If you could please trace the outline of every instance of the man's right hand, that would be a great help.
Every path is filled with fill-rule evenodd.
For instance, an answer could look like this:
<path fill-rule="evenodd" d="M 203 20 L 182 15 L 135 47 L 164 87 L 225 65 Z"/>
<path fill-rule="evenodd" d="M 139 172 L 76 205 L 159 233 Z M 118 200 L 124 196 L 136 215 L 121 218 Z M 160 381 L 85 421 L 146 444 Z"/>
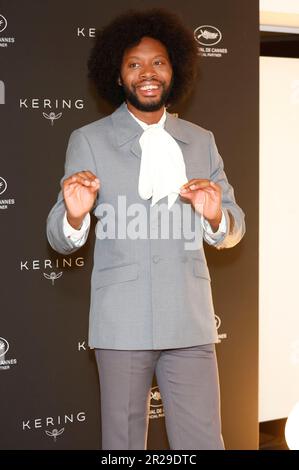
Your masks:
<path fill-rule="evenodd" d="M 67 220 L 72 227 L 76 229 L 80 229 L 84 218 L 88 212 L 92 209 L 94 203 L 100 186 L 100 181 L 94 174 L 88 171 L 84 171 L 76 173 L 64 180 L 62 188 L 67 212 Z"/>

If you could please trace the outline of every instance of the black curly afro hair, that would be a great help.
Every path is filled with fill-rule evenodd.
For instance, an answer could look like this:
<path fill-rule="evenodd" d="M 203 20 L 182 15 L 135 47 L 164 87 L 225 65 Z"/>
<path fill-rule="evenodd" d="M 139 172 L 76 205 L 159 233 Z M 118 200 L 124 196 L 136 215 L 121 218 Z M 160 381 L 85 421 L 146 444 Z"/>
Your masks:
<path fill-rule="evenodd" d="M 123 88 L 119 86 L 117 82 L 120 72 L 123 57 L 125 50 L 138 44 L 142 38 L 146 36 L 160 41 L 167 49 L 173 70 L 173 85 L 167 103 L 172 105 L 187 95 L 192 88 L 196 76 L 198 59 L 196 45 L 191 31 L 185 27 L 177 16 L 163 9 L 155 8 L 147 11 L 130 10 L 116 18 L 104 28 L 96 32 L 95 43 L 91 51 L 88 63 L 88 76 L 94 83 L 100 96 L 112 105 L 119 106 L 125 99 Z"/>

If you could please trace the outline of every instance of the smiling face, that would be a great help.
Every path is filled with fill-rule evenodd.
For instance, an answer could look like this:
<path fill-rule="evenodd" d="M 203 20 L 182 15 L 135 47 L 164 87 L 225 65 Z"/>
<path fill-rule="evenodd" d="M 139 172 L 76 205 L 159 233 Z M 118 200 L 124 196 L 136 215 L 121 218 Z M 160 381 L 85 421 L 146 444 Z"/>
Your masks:
<path fill-rule="evenodd" d="M 123 57 L 120 74 L 119 82 L 123 87 L 128 107 L 136 109 L 143 112 L 150 112 L 157 111 L 163 108 L 166 103 L 171 90 L 172 82 L 172 68 L 168 53 L 164 45 L 158 40 L 148 37 L 143 37 L 139 44 L 126 50 Z"/>

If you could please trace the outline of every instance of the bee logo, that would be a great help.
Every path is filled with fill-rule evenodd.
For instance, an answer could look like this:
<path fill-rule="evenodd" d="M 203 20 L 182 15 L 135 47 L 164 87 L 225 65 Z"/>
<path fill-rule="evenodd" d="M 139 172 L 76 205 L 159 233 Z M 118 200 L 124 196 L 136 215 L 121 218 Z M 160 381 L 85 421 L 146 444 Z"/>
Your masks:
<path fill-rule="evenodd" d="M 54 124 L 54 120 L 56 120 L 60 118 L 62 116 L 62 112 L 58 113 L 57 115 L 53 112 L 49 112 L 51 113 L 47 114 L 43 112 L 43 116 L 47 119 L 49 119 L 51 123 L 51 126 L 55 125 Z"/>
<path fill-rule="evenodd" d="M 63 272 L 61 272 L 57 274 L 54 272 L 49 273 L 51 274 L 43 273 L 43 274 L 45 278 L 52 281 L 52 285 L 54 286 L 54 281 L 62 276 Z"/>
<path fill-rule="evenodd" d="M 52 431 L 48 431 L 46 430 L 45 432 L 48 436 L 53 437 L 55 443 L 57 438 L 57 437 L 63 433 L 64 432 L 64 428 L 63 428 L 59 430 L 57 429 L 53 429 Z"/>

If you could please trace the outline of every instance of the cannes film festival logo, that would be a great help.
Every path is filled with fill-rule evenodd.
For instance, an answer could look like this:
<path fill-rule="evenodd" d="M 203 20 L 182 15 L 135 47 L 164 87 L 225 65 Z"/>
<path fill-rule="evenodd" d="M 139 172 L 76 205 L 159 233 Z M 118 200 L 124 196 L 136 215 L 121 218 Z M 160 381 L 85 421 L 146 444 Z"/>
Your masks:
<path fill-rule="evenodd" d="M 218 335 L 218 343 L 220 343 L 223 339 L 227 339 L 227 333 L 219 333 L 219 331 L 222 321 L 221 323 L 221 318 L 217 315 L 215 315 L 215 319 L 216 327 Z"/>
<path fill-rule="evenodd" d="M 7 22 L 6 18 L 2 15 L 0 15 L 0 32 L 4 31 L 5 30 L 7 26 Z"/>
<path fill-rule="evenodd" d="M 17 364 L 17 359 L 15 358 L 11 358 L 7 359 L 6 355 L 10 347 L 9 343 L 8 342 L 5 338 L 1 337 L 0 338 L 0 370 L 8 370 L 12 367 L 10 366 Z"/>
<path fill-rule="evenodd" d="M 57 114 L 56 114 L 53 112 L 51 112 L 48 114 L 44 112 L 43 111 L 43 115 L 46 119 L 50 120 L 51 124 L 52 127 L 54 125 L 54 121 L 60 118 L 61 118 L 62 114 L 62 112 L 61 112 Z"/>
<path fill-rule="evenodd" d="M 0 337 L 0 358 L 2 358 L 2 360 L 5 360 L 5 356 L 9 349 L 9 345 L 8 341 L 4 338 Z"/>
<path fill-rule="evenodd" d="M 5 104 L 5 87 L 4 82 L 0 80 L 0 104 Z"/>
<path fill-rule="evenodd" d="M 196 41 L 200 44 L 204 46 L 210 46 L 218 44 L 221 40 L 222 39 L 222 35 L 219 29 L 213 26 L 209 25 L 202 25 L 195 29 L 194 33 L 194 37 Z"/>
<path fill-rule="evenodd" d="M 150 406 L 154 407 L 154 408 L 162 406 L 162 401 L 160 392 L 158 386 L 157 386 L 153 388 L 152 387 L 151 394 L 151 404 Z"/>
<path fill-rule="evenodd" d="M 156 386 L 151 388 L 150 397 L 151 398 L 150 402 L 150 406 L 149 415 L 150 419 L 157 418 L 162 418 L 164 415 L 164 410 L 160 391 L 158 386 Z"/>
<path fill-rule="evenodd" d="M 55 280 L 59 279 L 62 276 L 63 272 L 59 272 L 57 275 L 55 272 L 51 272 L 50 274 L 44 273 L 43 274 L 46 279 L 51 280 L 52 284 L 53 287 L 54 285 Z"/>
<path fill-rule="evenodd" d="M 0 177 L 0 195 L 1 195 L 5 192 L 7 188 L 7 184 L 5 180 L 3 179 L 5 178 Z"/>
<path fill-rule="evenodd" d="M 215 319 L 217 331 L 220 327 L 221 325 L 221 320 L 219 316 L 215 315 Z"/>
<path fill-rule="evenodd" d="M 64 428 L 63 428 L 59 430 L 58 429 L 54 429 L 51 431 L 49 431 L 45 430 L 45 432 L 49 437 L 53 437 L 55 443 L 56 441 L 58 436 L 59 436 L 64 432 Z"/>

